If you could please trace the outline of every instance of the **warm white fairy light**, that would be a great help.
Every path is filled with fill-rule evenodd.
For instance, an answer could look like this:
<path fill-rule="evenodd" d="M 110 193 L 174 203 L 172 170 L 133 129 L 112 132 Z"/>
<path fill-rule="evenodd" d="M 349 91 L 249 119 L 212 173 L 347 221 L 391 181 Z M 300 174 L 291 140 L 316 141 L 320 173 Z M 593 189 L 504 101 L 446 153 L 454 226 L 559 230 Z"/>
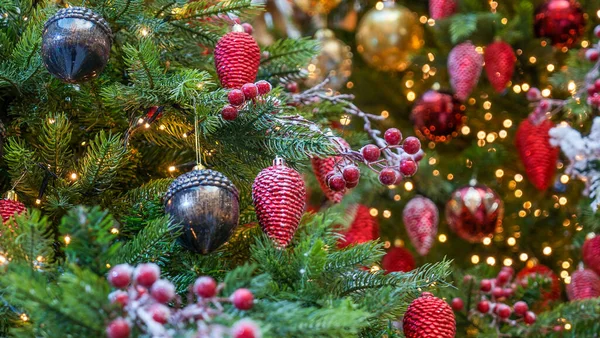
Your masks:
<path fill-rule="evenodd" d="M 440 234 L 438 237 L 439 242 L 444 243 L 447 241 L 447 236 L 444 234 Z"/>
<path fill-rule="evenodd" d="M 520 260 L 524 262 L 528 260 L 528 254 L 524 253 L 521 253 L 519 257 Z"/>
<path fill-rule="evenodd" d="M 545 246 L 547 247 L 544 247 L 542 252 L 543 252 L 544 255 L 548 256 L 552 254 L 552 248 L 549 246 Z"/>
<path fill-rule="evenodd" d="M 472 255 L 471 258 L 471 262 L 474 264 L 478 264 L 480 260 L 480 257 L 477 255 Z"/>
<path fill-rule="evenodd" d="M 69 245 L 71 241 L 71 237 L 68 235 L 67 234 L 64 238 L 64 241 L 66 245 Z"/>

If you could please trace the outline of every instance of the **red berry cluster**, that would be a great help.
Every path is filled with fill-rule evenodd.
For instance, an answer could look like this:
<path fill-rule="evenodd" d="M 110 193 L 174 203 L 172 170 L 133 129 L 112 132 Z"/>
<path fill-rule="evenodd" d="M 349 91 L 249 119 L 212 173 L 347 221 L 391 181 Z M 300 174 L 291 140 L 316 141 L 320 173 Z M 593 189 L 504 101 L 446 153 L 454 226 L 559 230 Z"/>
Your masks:
<path fill-rule="evenodd" d="M 492 322 L 499 325 L 506 324 L 513 326 L 523 323 L 528 325 L 533 324 L 536 320 L 536 314 L 529 310 L 529 306 L 523 301 L 517 301 L 513 303 L 512 307 L 508 304 L 514 296 L 517 286 L 514 280 L 514 269 L 510 267 L 503 267 L 495 279 L 484 279 L 479 282 L 479 291 L 476 291 L 476 296 L 479 301 L 476 305 L 476 309 L 467 309 L 469 316 L 478 314 L 481 316 L 491 316 Z M 462 311 L 464 307 L 464 301 L 460 298 L 454 298 L 451 302 L 452 309 L 457 312 Z M 468 274 L 464 279 L 464 284 L 476 283 L 474 277 Z"/>
<path fill-rule="evenodd" d="M 237 290 L 228 298 L 220 298 L 216 296 L 225 286 L 219 285 L 212 277 L 199 277 L 191 289 L 196 298 L 196 303 L 190 304 L 182 309 L 173 309 L 165 305 L 173 301 L 181 303 L 176 294 L 175 286 L 169 281 L 160 278 L 160 269 L 155 263 L 140 264 L 134 268 L 126 264 L 117 265 L 110 270 L 107 277 L 110 284 L 119 289 L 109 295 L 110 301 L 121 309 L 120 316 L 109 323 L 106 330 L 108 338 L 126 338 L 130 336 L 133 326 L 140 324 L 142 331 L 150 333 L 154 336 L 164 336 L 167 331 L 165 325 L 170 324 L 177 328 L 178 324 L 201 320 L 206 322 L 222 313 L 222 307 L 220 303 L 232 303 L 234 307 L 240 310 L 248 310 L 252 308 L 254 301 L 254 295 L 247 289 L 241 288 Z M 236 323 L 231 329 L 231 336 L 235 338 L 252 338 L 260 336 L 260 330 L 252 321 L 243 320 Z M 210 323 L 197 326 L 209 329 Z M 199 336 L 209 336 L 204 333 L 198 332 Z M 203 312 L 203 316 L 196 315 Z M 217 330 L 224 329 L 219 326 Z"/>
<path fill-rule="evenodd" d="M 255 83 L 247 83 L 242 86 L 241 89 L 234 89 L 228 92 L 228 100 L 229 104 L 222 109 L 221 114 L 224 119 L 230 121 L 236 119 L 239 113 L 239 108 L 243 106 L 248 101 L 253 101 L 259 97 L 267 94 L 271 91 L 272 87 L 269 82 L 262 80 Z"/>
<path fill-rule="evenodd" d="M 600 108 L 600 79 L 598 79 L 592 84 L 587 86 L 587 92 L 588 94 L 587 103 L 591 106 L 595 108 Z"/>

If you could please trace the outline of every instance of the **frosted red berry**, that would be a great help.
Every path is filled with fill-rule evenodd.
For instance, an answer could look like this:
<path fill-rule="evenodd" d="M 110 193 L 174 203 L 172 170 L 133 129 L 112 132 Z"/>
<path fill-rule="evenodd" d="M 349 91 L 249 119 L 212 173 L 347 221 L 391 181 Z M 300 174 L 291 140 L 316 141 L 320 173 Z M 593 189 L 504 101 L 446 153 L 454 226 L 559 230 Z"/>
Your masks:
<path fill-rule="evenodd" d="M 115 266 L 109 270 L 107 280 L 108 278 L 109 283 L 115 287 L 120 288 L 125 288 L 130 284 L 133 271 L 133 267 L 127 264 L 120 264 Z"/>
<path fill-rule="evenodd" d="M 541 91 L 537 88 L 535 87 L 533 87 L 529 89 L 526 96 L 529 101 L 537 101 L 541 99 L 542 95 L 541 96 Z"/>
<path fill-rule="evenodd" d="M 127 305 L 129 301 L 129 297 L 127 292 L 121 290 L 117 290 L 113 292 L 109 295 L 110 302 L 114 304 L 118 304 L 123 307 Z"/>
<path fill-rule="evenodd" d="M 514 270 L 512 267 L 508 266 L 504 266 L 503 268 L 502 266 L 501 272 L 507 272 L 511 278 L 513 276 L 515 271 Z"/>
<path fill-rule="evenodd" d="M 162 304 L 153 304 L 149 309 L 149 313 L 150 313 L 154 321 L 155 321 L 161 324 L 165 324 L 168 322 L 170 315 L 170 309 L 166 306 Z"/>
<path fill-rule="evenodd" d="M 507 298 L 511 298 L 514 294 L 514 289 L 512 288 L 507 288 L 503 289 L 503 296 Z"/>
<path fill-rule="evenodd" d="M 239 106 L 243 104 L 245 100 L 245 97 L 243 92 L 239 89 L 232 89 L 228 94 L 228 101 L 231 105 L 235 106 Z"/>
<path fill-rule="evenodd" d="M 464 303 L 462 299 L 460 298 L 454 298 L 451 303 L 451 306 L 454 311 L 461 311 L 464 307 Z"/>
<path fill-rule="evenodd" d="M 587 49 L 585 53 L 585 57 L 590 61 L 594 62 L 598 61 L 600 54 L 600 52 L 596 49 Z"/>
<path fill-rule="evenodd" d="M 109 338 L 126 338 L 130 336 L 130 328 L 129 324 L 125 319 L 121 318 L 117 318 L 111 322 L 108 326 L 106 330 L 107 336 Z"/>
<path fill-rule="evenodd" d="M 375 145 L 371 144 L 365 146 L 361 149 L 361 153 L 366 161 L 369 162 L 373 162 L 378 160 L 381 154 L 380 148 Z"/>
<path fill-rule="evenodd" d="M 397 171 L 391 168 L 385 168 L 380 172 L 379 177 L 379 181 L 384 185 L 390 185 L 395 184 L 395 183 L 397 179 Z"/>
<path fill-rule="evenodd" d="M 468 284 L 466 283 L 471 283 L 474 279 L 475 278 L 471 275 L 465 275 L 463 278 L 463 283 Z"/>
<path fill-rule="evenodd" d="M 160 303 L 166 303 L 170 301 L 174 298 L 175 294 L 175 287 L 169 280 L 160 279 L 153 284 L 150 293 L 155 300 Z"/>
<path fill-rule="evenodd" d="M 492 283 L 490 280 L 486 279 L 485 279 L 480 282 L 480 290 L 484 292 L 488 292 L 491 291 L 492 287 Z"/>
<path fill-rule="evenodd" d="M 396 128 L 390 128 L 385 132 L 384 137 L 384 138 L 388 145 L 397 145 L 401 142 L 402 138 L 402 133 Z"/>
<path fill-rule="evenodd" d="M 540 102 L 539 107 L 542 110 L 547 111 L 551 107 L 549 102 L 546 100 L 544 100 Z"/>
<path fill-rule="evenodd" d="M 498 303 L 496 312 L 500 318 L 505 319 L 509 318 L 511 314 L 511 309 L 508 305 L 504 304 L 499 304 Z"/>
<path fill-rule="evenodd" d="M 349 182 L 351 181 L 346 181 L 346 188 L 351 189 L 356 188 L 354 187 L 358 186 L 359 181 Z"/>
<path fill-rule="evenodd" d="M 348 165 L 343 168 L 342 173 L 343 177 L 346 181 L 347 182 L 356 182 L 359 180 L 360 176 L 360 170 L 357 166 L 353 165 Z"/>
<path fill-rule="evenodd" d="M 232 302 L 235 307 L 240 310 L 248 310 L 252 308 L 254 300 L 254 296 L 250 290 L 243 288 L 237 290 L 232 294 L 231 299 Z"/>
<path fill-rule="evenodd" d="M 405 152 L 411 155 L 414 155 L 418 153 L 421 148 L 421 144 L 418 138 L 411 136 L 405 139 L 403 143 L 403 148 Z"/>
<path fill-rule="evenodd" d="M 502 285 L 506 284 L 509 280 L 511 276 L 511 275 L 509 272 L 505 271 L 501 271 L 498 275 L 496 281 L 496 282 L 498 285 Z"/>
<path fill-rule="evenodd" d="M 500 298 L 504 296 L 504 290 L 500 287 L 494 287 L 492 290 L 492 296 L 496 298 Z"/>
<path fill-rule="evenodd" d="M 416 162 L 411 159 L 402 159 L 400 163 L 400 171 L 404 176 L 409 177 L 413 176 L 417 171 L 417 166 Z"/>
<path fill-rule="evenodd" d="M 204 298 L 209 298 L 214 297 L 217 293 L 217 283 L 212 277 L 204 276 L 197 279 L 194 284 L 193 289 L 194 293 L 198 296 Z"/>
<path fill-rule="evenodd" d="M 258 90 L 259 95 L 263 95 L 267 94 L 271 91 L 272 87 L 270 83 L 264 80 L 262 80 L 257 82 L 256 81 L 256 85 Z"/>
<path fill-rule="evenodd" d="M 330 189 L 337 192 L 338 191 L 343 191 L 346 186 L 346 182 L 341 174 L 334 174 L 329 178 L 327 182 Z"/>
<path fill-rule="evenodd" d="M 243 85 L 241 89 L 245 98 L 249 100 L 256 98 L 258 95 L 258 87 L 253 83 L 248 83 Z"/>
<path fill-rule="evenodd" d="M 479 312 L 484 314 L 489 313 L 490 309 L 490 303 L 487 301 L 482 301 L 477 304 L 477 309 Z"/>
<path fill-rule="evenodd" d="M 600 25 L 596 26 L 594 29 L 594 33 L 596 37 L 600 38 Z"/>
<path fill-rule="evenodd" d="M 524 317 L 524 322 L 529 325 L 535 323 L 536 319 L 536 317 L 535 313 L 531 312 L 532 311 L 527 311 Z"/>
<path fill-rule="evenodd" d="M 245 33 L 250 34 L 254 33 L 253 32 L 253 26 L 251 24 L 247 23 L 242 23 L 241 25 L 243 28 Z"/>
<path fill-rule="evenodd" d="M 517 315 L 524 316 L 527 312 L 529 309 L 527 303 L 526 303 L 523 301 L 517 301 L 513 306 L 514 310 Z"/>
<path fill-rule="evenodd" d="M 258 326 L 252 321 L 248 319 L 242 319 L 233 325 L 232 330 L 232 338 L 256 338 L 260 337 L 260 331 Z"/>
<path fill-rule="evenodd" d="M 299 91 L 299 87 L 297 83 L 295 82 L 291 82 L 287 84 L 286 83 L 286 88 L 289 92 L 294 93 L 298 93 Z"/>
<path fill-rule="evenodd" d="M 151 263 L 145 263 L 137 266 L 134 271 L 134 279 L 136 283 L 144 287 L 149 288 L 157 281 L 160 275 L 160 269 L 157 264 Z"/>
<path fill-rule="evenodd" d="M 224 120 L 229 121 L 235 120 L 238 116 L 239 112 L 237 108 L 231 105 L 227 105 L 229 106 L 226 106 L 222 109 L 221 114 Z"/>

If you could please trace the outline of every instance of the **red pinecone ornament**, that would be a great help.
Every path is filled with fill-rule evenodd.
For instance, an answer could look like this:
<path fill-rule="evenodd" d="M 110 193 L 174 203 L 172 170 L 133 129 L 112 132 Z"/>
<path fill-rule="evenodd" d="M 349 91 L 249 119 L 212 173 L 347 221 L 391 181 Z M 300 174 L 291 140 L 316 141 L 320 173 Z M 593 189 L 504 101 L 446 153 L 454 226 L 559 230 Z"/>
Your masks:
<path fill-rule="evenodd" d="M 501 41 L 497 41 L 487 46 L 484 53 L 485 69 L 489 80 L 495 90 L 500 93 L 500 92 L 504 91 L 507 85 L 510 81 L 514 72 L 514 68 L 516 61 L 516 56 L 510 44 Z"/>
<path fill-rule="evenodd" d="M 561 291 L 560 288 L 560 282 L 558 277 L 549 267 L 539 264 L 532 267 L 527 267 L 518 272 L 515 279 L 516 279 L 517 283 L 526 284 L 529 278 L 536 279 L 543 277 L 550 280 L 550 285 L 546 284 L 543 288 L 542 286 L 541 301 L 535 308 L 541 309 L 547 305 L 551 301 L 559 299 Z"/>
<path fill-rule="evenodd" d="M 566 286 L 568 298 L 572 301 L 577 300 L 593 298 L 600 297 L 600 277 L 596 273 L 591 270 L 587 269 L 582 269 L 576 271 L 572 273 L 571 278 L 571 282 Z"/>
<path fill-rule="evenodd" d="M 433 244 L 438 230 L 439 214 L 438 208 L 430 199 L 420 196 L 416 196 L 407 203 L 403 211 L 403 221 L 411 242 L 417 251 L 422 256 L 427 255 Z"/>
<path fill-rule="evenodd" d="M 406 338 L 454 338 L 456 333 L 456 323 L 453 311 L 449 305 L 441 299 L 428 292 L 424 292 L 421 296 L 413 301 L 409 306 L 404 316 L 403 323 L 403 330 Z"/>
<path fill-rule="evenodd" d="M 470 42 L 464 42 L 454 47 L 450 52 L 448 58 L 448 70 L 449 72 L 451 85 L 454 90 L 456 95 L 460 100 L 465 101 L 476 86 L 479 80 L 483 66 L 483 56 L 478 53 L 475 46 Z"/>
<path fill-rule="evenodd" d="M 546 120 L 536 126 L 530 119 L 525 119 L 520 125 L 516 134 L 516 146 L 526 170 L 527 177 L 538 190 L 544 191 L 553 183 L 553 179 L 556 169 L 556 164 L 559 152 L 558 148 L 551 146 L 549 142 L 550 137 L 548 133 L 550 129 L 554 126 L 550 120 Z"/>
<path fill-rule="evenodd" d="M 227 34 L 220 39 L 217 44 L 214 51 L 214 55 L 216 70 L 221 83 L 224 88 L 233 89 L 238 89 L 247 83 L 254 83 L 257 75 L 260 63 L 260 48 L 252 36 L 244 32 L 243 27 L 239 25 L 234 25 L 234 31 Z"/>
<path fill-rule="evenodd" d="M 408 272 L 414 270 L 416 266 L 414 258 L 412 254 L 406 248 L 397 247 L 389 250 L 383 258 L 382 261 L 382 267 L 386 273 L 395 272 Z"/>
<path fill-rule="evenodd" d="M 255 179 L 252 189 L 252 196 L 255 209 L 262 230 L 279 246 L 285 248 L 291 241 L 297 229 L 305 207 L 306 195 L 306 190 L 304 182 L 301 175 L 293 169 L 286 166 L 281 158 L 277 158 L 272 166 L 262 170 Z"/>
<path fill-rule="evenodd" d="M 369 207 L 363 205 L 357 205 L 350 211 L 354 213 L 353 221 L 348 229 L 342 232 L 343 236 L 338 243 L 338 248 L 344 248 L 350 245 L 362 243 L 374 240 L 379 238 L 379 225 L 376 217 L 371 216 Z"/>
<path fill-rule="evenodd" d="M 10 199 L 2 199 L 0 202 L 0 215 L 2 218 L 3 223 L 7 221 L 16 214 L 19 214 L 25 211 L 26 208 L 24 204 L 18 201 Z"/>
<path fill-rule="evenodd" d="M 348 189 L 343 189 L 337 192 L 330 189 L 327 183 L 327 175 L 333 172 L 341 173 L 341 167 L 339 172 L 336 168 L 336 165 L 340 167 L 343 159 L 341 156 L 333 156 L 323 159 L 315 157 L 311 158 L 312 167 L 321 188 L 326 197 L 331 201 L 335 203 L 340 203 Z M 348 142 L 338 137 L 337 141 L 343 146 L 349 148 Z"/>
<path fill-rule="evenodd" d="M 598 274 L 600 274 L 600 235 L 592 238 L 585 241 L 582 250 L 582 255 L 583 261 L 587 267 L 592 270 Z"/>
<path fill-rule="evenodd" d="M 443 19 L 452 15 L 456 12 L 457 4 L 456 0 L 429 0 L 429 9 L 430 17 L 435 20 Z"/>

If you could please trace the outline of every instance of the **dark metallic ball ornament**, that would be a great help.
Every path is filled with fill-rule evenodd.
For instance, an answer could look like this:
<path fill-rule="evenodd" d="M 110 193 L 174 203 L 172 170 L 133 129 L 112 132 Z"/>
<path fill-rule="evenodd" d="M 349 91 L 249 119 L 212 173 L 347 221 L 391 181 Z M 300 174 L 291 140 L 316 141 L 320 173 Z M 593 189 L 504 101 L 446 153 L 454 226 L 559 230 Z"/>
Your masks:
<path fill-rule="evenodd" d="M 221 173 L 213 170 L 205 169 L 201 170 L 194 170 L 180 176 L 169 186 L 165 198 L 165 210 L 167 214 L 171 215 L 176 222 L 180 223 L 182 227 L 181 244 L 188 249 L 197 253 L 207 254 L 215 250 L 228 240 L 238 225 L 239 217 L 239 194 L 237 189 L 229 179 Z"/>
<path fill-rule="evenodd" d="M 42 56 L 45 67 L 51 74 L 67 83 L 80 83 L 91 79 L 99 75 L 108 63 L 112 40 L 112 32 L 107 22 L 100 16 L 89 9 L 81 7 L 70 7 L 60 10 L 45 23 L 42 40 Z"/>

